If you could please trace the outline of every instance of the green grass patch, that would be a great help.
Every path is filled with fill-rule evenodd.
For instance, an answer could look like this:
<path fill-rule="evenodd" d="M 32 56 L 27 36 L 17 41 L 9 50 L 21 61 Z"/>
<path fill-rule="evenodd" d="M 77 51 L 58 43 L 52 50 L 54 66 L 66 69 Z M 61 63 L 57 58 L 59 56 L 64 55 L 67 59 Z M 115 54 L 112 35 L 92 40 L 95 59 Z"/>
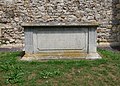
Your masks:
<path fill-rule="evenodd" d="M 101 55 L 104 58 L 97 60 L 51 60 L 46 62 L 30 61 L 32 62 L 22 61 L 18 60 L 18 56 L 20 55 L 20 52 L 0 52 L 0 86 L 5 86 L 9 85 L 16 86 L 115 86 L 119 86 L 120 80 L 120 53 L 118 52 L 114 52 L 106 50 L 98 49 L 98 51 Z"/>

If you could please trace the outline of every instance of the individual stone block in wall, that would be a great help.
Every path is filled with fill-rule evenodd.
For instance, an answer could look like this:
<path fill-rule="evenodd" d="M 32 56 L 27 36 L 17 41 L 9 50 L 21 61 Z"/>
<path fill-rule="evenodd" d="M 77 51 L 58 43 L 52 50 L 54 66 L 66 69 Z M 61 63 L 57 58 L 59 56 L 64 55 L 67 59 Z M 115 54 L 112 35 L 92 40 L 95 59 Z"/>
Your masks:
<path fill-rule="evenodd" d="M 90 20 L 94 20 L 94 16 L 88 16 L 87 19 Z"/>
<path fill-rule="evenodd" d="M 100 33 L 101 31 L 102 30 L 98 28 L 97 31 L 97 33 Z"/>
<path fill-rule="evenodd" d="M 13 39 L 11 38 L 9 42 L 11 43 L 15 43 L 15 39 Z"/>
<path fill-rule="evenodd" d="M 9 29 L 14 28 L 12 26 L 7 24 L 6 26 L 5 24 L 5 28 Z"/>
<path fill-rule="evenodd" d="M 116 5 L 116 8 L 120 8 L 120 3 Z"/>
<path fill-rule="evenodd" d="M 117 14 L 116 18 L 119 19 L 120 19 L 120 14 Z"/>
<path fill-rule="evenodd" d="M 77 17 L 74 15 L 68 15 L 67 18 L 68 21 L 73 22 L 77 20 Z"/>
<path fill-rule="evenodd" d="M 106 28 L 108 29 L 112 29 L 112 25 L 107 25 Z"/>
<path fill-rule="evenodd" d="M 3 9 L 0 9 L 0 18 L 1 18 L 3 13 L 5 12 L 1 11 Z"/>
<path fill-rule="evenodd" d="M 81 20 L 83 21 L 81 22 L 88 22 L 88 18 L 87 20 L 86 16 L 83 16 Z"/>
<path fill-rule="evenodd" d="M 19 17 L 14 17 L 14 19 L 17 23 L 18 22 L 20 21 Z"/>
<path fill-rule="evenodd" d="M 13 4 L 14 2 L 14 0 L 4 0 L 4 3 L 7 5 Z"/>
<path fill-rule="evenodd" d="M 0 37 L 2 37 L 2 35 L 3 31 L 1 31 L 5 28 L 4 25 L 0 24 Z"/>
<path fill-rule="evenodd" d="M 10 19 L 3 17 L 5 18 L 0 19 L 0 22 L 3 23 L 9 23 L 10 21 Z"/>
<path fill-rule="evenodd" d="M 116 32 L 117 28 L 115 25 L 112 29 L 112 32 Z"/>
<path fill-rule="evenodd" d="M 0 38 L 2 35 L 2 29 L 0 27 Z"/>
<path fill-rule="evenodd" d="M 15 43 L 19 43 L 17 44 L 22 43 L 22 40 L 18 39 L 17 39 L 16 38 Z"/>
<path fill-rule="evenodd" d="M 96 12 L 95 17 L 97 20 L 101 18 L 101 15 L 97 13 Z"/>

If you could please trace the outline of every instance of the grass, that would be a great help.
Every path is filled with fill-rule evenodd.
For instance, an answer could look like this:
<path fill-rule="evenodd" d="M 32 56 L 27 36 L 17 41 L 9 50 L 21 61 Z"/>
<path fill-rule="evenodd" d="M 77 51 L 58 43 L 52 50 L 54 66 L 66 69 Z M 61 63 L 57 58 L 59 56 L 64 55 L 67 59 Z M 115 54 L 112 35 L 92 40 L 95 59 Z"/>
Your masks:
<path fill-rule="evenodd" d="M 120 54 L 119 52 L 115 52 L 99 49 L 98 48 L 98 52 L 103 56 L 103 59 L 97 60 L 80 60 L 76 61 L 70 60 L 64 60 L 58 61 L 60 60 L 54 61 L 56 60 L 44 62 L 31 61 L 33 62 L 21 61 L 20 61 L 16 58 L 19 56 L 20 52 L 0 52 L 0 86 L 119 86 L 120 84 Z"/>

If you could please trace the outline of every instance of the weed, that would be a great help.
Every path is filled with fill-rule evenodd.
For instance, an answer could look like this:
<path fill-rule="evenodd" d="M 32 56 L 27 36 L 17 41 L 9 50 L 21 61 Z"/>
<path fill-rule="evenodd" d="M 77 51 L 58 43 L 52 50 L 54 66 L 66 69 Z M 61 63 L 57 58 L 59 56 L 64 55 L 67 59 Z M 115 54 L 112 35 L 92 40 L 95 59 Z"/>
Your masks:
<path fill-rule="evenodd" d="M 48 71 L 49 70 L 44 70 L 39 73 L 40 78 L 46 79 L 52 77 L 59 76 L 61 73 L 59 69 L 51 71 L 50 70 Z"/>
<path fill-rule="evenodd" d="M 6 75 L 6 83 L 14 84 L 17 83 L 22 83 L 24 81 L 23 76 L 24 76 L 24 72 L 16 71 L 17 70 L 13 71 L 12 71 Z"/>
<path fill-rule="evenodd" d="M 4 74 L 5 82 L 8 84 L 22 83 L 24 80 L 24 78 L 23 77 L 25 73 L 22 68 L 18 63 L 17 65 L 18 62 L 16 58 L 15 56 L 14 58 L 14 54 L 12 57 L 7 58 L 3 57 L 6 59 L 2 60 L 2 62 L 0 64 L 0 70 L 6 74 Z M 10 52 L 9 55 L 12 55 Z"/>

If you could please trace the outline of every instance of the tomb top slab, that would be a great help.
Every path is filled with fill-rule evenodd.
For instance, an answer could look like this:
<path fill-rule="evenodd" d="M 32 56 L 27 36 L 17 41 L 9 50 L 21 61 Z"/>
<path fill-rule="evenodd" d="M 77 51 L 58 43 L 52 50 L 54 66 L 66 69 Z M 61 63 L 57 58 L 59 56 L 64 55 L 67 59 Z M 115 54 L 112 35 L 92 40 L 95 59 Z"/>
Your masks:
<path fill-rule="evenodd" d="M 94 27 L 98 27 L 99 25 L 99 23 L 95 22 L 96 23 L 92 22 L 88 22 L 74 23 L 62 23 L 54 22 L 46 23 L 43 22 L 39 23 L 22 23 L 23 28 L 24 27 L 31 26 L 85 26 L 85 27 L 89 26 Z"/>

